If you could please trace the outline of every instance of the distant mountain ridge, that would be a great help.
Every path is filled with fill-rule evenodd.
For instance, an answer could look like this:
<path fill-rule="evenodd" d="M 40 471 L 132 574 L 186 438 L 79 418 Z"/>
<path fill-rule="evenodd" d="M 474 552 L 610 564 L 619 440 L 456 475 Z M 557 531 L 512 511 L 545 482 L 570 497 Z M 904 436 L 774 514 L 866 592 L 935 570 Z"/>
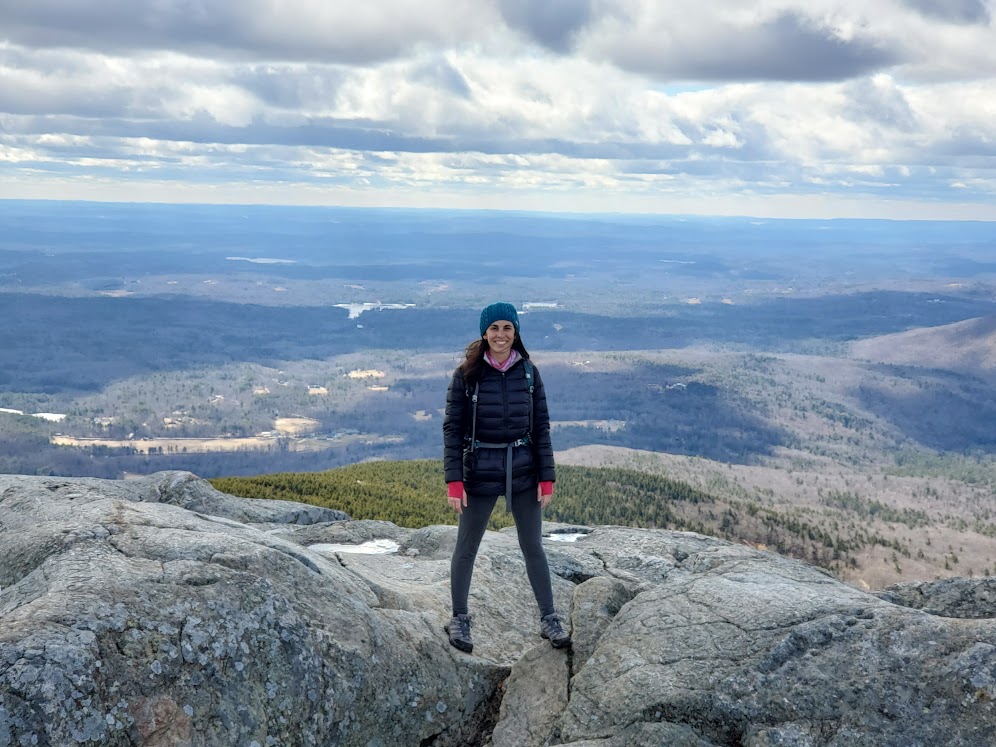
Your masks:
<path fill-rule="evenodd" d="M 996 316 L 985 316 L 934 327 L 920 328 L 856 341 L 851 348 L 852 356 L 885 363 L 947 369 L 996 377 Z"/>

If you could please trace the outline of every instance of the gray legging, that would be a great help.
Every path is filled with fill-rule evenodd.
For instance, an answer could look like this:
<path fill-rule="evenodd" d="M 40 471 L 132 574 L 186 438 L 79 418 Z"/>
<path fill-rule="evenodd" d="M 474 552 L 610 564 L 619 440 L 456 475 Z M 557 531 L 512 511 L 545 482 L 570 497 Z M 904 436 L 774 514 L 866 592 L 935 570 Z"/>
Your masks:
<path fill-rule="evenodd" d="M 542 616 L 555 612 L 549 568 L 542 542 L 542 510 L 534 487 L 530 490 L 513 494 L 511 506 L 520 548 L 524 557 L 528 578 Z M 468 614 L 468 599 L 475 558 L 498 496 L 468 496 L 467 505 L 460 516 L 457 541 L 451 561 L 451 595 L 454 615 Z"/>

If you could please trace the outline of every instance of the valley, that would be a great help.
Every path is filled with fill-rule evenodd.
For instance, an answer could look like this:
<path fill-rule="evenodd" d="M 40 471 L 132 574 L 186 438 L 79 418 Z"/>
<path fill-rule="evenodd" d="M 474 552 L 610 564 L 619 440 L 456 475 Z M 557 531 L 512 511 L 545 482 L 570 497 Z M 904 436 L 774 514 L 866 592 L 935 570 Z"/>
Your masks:
<path fill-rule="evenodd" d="M 895 581 L 996 573 L 996 265 L 996 233 L 987 224 L 866 221 L 764 221 L 408 211 L 18 203 L 0 202 L 0 308 L 7 322 L 0 331 L 0 470 L 15 473 L 120 477 L 180 468 L 207 477 L 317 471 L 361 462 L 438 458 L 444 392 L 484 301 L 505 297 L 520 306 L 525 341 L 547 387 L 558 459 L 565 465 L 630 469 L 682 481 L 722 501 L 739 501 L 838 536 L 855 564 L 838 563 L 836 572 L 851 583 L 877 588 Z M 743 541 L 763 545 L 763 525 L 742 518 Z M 723 521 L 700 516 L 701 525 L 719 531 Z"/>

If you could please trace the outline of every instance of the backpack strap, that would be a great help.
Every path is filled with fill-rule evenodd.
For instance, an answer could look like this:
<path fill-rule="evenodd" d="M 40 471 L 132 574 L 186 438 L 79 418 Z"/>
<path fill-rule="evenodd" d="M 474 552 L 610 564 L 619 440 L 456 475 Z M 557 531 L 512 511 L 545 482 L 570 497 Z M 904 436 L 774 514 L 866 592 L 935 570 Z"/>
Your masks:
<path fill-rule="evenodd" d="M 476 433 L 477 409 L 479 390 L 479 382 L 475 382 L 474 392 L 471 396 L 472 410 L 472 422 L 470 446 L 470 450 L 473 451 L 476 446 Z"/>
<path fill-rule="evenodd" d="M 529 426 L 528 435 L 531 439 L 533 428 L 533 398 L 534 390 L 533 367 L 531 363 L 528 359 L 523 359 L 523 364 L 529 392 Z"/>

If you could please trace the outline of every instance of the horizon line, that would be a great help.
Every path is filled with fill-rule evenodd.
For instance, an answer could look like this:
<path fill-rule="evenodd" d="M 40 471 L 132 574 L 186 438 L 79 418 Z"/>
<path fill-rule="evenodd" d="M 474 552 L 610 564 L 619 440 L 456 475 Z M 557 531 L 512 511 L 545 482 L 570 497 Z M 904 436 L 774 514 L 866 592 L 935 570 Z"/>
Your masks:
<path fill-rule="evenodd" d="M 502 215 L 535 215 L 577 220 L 592 218 L 630 219 L 649 218 L 689 220 L 738 220 L 796 222 L 838 222 L 941 223 L 985 224 L 996 223 L 996 218 L 878 217 L 860 217 L 840 216 L 832 217 L 772 216 L 743 213 L 702 213 L 615 211 L 567 211 L 513 208 L 414 206 L 398 205 L 358 205 L 272 202 L 140 200 L 27 197 L 0 197 L 0 203 L 44 203 L 97 205 L 217 208 L 243 208 L 364 211 L 373 212 L 382 211 L 420 213 L 485 213 Z"/>

